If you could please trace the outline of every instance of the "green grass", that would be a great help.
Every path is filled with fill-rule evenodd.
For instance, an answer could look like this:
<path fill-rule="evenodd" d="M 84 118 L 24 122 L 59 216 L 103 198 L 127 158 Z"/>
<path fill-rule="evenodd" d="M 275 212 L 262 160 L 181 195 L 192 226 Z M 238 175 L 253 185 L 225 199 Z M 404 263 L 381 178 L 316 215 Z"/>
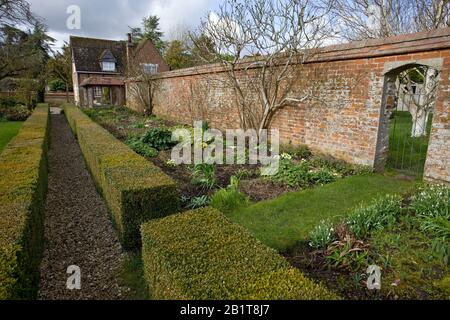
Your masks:
<path fill-rule="evenodd" d="M 11 122 L 8 121 L 4 122 L 0 122 L 0 152 L 2 151 L 4 147 L 8 144 L 13 137 L 16 136 L 20 129 L 23 123 L 24 122 Z"/>
<path fill-rule="evenodd" d="M 390 136 L 389 145 L 389 154 L 387 167 L 407 174 L 422 177 L 425 163 L 432 123 L 432 119 L 431 115 L 427 125 L 427 136 L 416 138 L 411 138 L 412 124 L 412 118 L 409 112 L 396 111 L 393 118 L 390 123 L 389 136 Z"/>
<path fill-rule="evenodd" d="M 407 191 L 413 186 L 413 182 L 405 180 L 399 177 L 375 174 L 360 176 L 353 176 L 328 185 L 298 192 L 290 193 L 276 199 L 257 203 L 248 207 L 239 209 L 227 215 L 231 220 L 245 227 L 261 241 L 267 245 L 279 251 L 284 252 L 292 248 L 299 242 L 305 240 L 310 232 L 321 220 L 328 219 L 335 221 L 346 214 L 353 208 L 362 203 L 367 203 L 379 195 L 391 193 L 403 193 Z"/>

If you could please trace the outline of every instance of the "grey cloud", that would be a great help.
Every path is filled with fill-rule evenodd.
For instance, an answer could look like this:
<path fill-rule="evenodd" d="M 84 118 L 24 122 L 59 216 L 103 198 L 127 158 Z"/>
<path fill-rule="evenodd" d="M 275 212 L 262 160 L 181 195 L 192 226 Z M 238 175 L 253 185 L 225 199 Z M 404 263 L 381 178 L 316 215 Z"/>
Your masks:
<path fill-rule="evenodd" d="M 69 34 L 102 38 L 123 39 L 128 30 L 128 26 L 139 26 L 142 17 L 151 14 L 157 14 L 161 19 L 161 26 L 166 35 L 170 35 L 173 31 L 181 25 L 183 26 L 194 27 L 198 25 L 201 17 L 205 16 L 207 12 L 216 7 L 219 0 L 94 0 L 28 0 L 32 6 L 32 10 L 44 19 L 49 28 L 50 34 L 57 39 L 59 44 L 68 39 Z M 81 30 L 68 30 L 66 26 L 66 21 L 69 15 L 65 12 L 70 5 L 78 5 L 81 10 Z"/>

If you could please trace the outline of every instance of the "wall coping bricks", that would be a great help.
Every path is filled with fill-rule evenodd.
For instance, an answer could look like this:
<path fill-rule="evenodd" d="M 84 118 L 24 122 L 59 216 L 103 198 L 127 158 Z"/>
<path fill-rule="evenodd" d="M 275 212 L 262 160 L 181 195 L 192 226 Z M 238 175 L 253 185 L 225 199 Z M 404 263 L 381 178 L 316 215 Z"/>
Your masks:
<path fill-rule="evenodd" d="M 312 63 L 337 61 L 342 60 L 359 59 L 379 57 L 412 53 L 445 49 L 450 47 L 450 27 L 430 31 L 396 36 L 380 39 L 373 39 L 323 47 L 317 50 L 305 64 Z M 223 65 L 218 63 L 159 73 L 155 75 L 155 79 L 160 79 L 207 74 L 222 73 L 226 71 Z M 244 60 L 241 66 L 241 69 L 248 67 L 249 63 Z"/>

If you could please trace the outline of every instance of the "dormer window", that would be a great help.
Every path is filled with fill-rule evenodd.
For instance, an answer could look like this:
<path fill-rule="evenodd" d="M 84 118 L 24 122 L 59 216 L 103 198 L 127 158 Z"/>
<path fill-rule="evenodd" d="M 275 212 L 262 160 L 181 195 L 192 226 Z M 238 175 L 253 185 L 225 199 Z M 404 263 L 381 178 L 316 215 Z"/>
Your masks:
<path fill-rule="evenodd" d="M 105 50 L 104 50 L 100 57 L 100 61 L 101 69 L 103 72 L 116 72 L 116 59 L 112 53 L 111 50 L 107 49 Z"/>
<path fill-rule="evenodd" d="M 116 71 L 116 67 L 115 62 L 104 62 L 106 61 L 102 62 L 102 71 L 107 72 L 114 72 Z"/>

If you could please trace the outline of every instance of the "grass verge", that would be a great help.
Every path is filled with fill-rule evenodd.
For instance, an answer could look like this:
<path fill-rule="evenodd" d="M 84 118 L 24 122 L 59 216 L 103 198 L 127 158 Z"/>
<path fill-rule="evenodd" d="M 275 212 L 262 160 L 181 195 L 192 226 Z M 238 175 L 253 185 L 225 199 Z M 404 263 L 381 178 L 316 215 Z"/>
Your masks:
<path fill-rule="evenodd" d="M 248 207 L 241 208 L 229 214 L 228 217 L 235 222 L 245 227 L 265 244 L 281 252 L 287 251 L 295 246 L 298 242 L 306 239 L 310 231 L 322 220 L 326 219 L 337 220 L 359 204 L 368 202 L 377 196 L 392 193 L 403 193 L 413 186 L 413 182 L 397 176 L 391 176 L 376 174 L 355 176 L 340 180 L 335 183 L 303 191 L 290 193 L 276 199 L 257 203 Z"/>
<path fill-rule="evenodd" d="M 24 122 L 13 122 L 8 121 L 4 122 L 0 122 L 0 152 L 3 150 L 6 145 L 10 142 L 12 138 L 16 136 L 20 129 L 23 123 Z"/>

